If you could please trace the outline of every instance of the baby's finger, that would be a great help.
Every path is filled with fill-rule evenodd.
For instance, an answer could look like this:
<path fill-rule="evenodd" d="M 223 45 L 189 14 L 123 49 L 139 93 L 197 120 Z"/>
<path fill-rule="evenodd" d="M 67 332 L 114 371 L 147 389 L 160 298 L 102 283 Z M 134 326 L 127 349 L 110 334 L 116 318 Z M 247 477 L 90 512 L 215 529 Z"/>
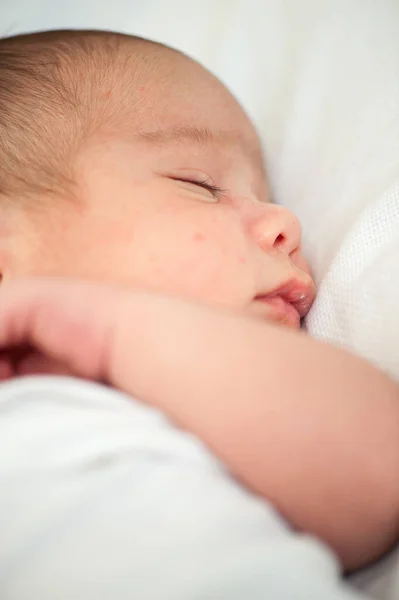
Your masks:
<path fill-rule="evenodd" d="M 67 364 L 55 360 L 37 351 L 32 351 L 31 353 L 25 356 L 15 365 L 14 370 L 15 375 L 19 376 L 38 375 L 79 375 L 71 371 Z"/>
<path fill-rule="evenodd" d="M 55 280 L 35 280 L 15 282 L 4 285 L 0 293 L 0 349 L 19 348 L 29 345 L 41 354 L 40 361 L 37 354 L 34 363 L 25 362 L 24 369 L 56 369 L 92 379 L 102 379 L 106 368 L 107 341 L 120 298 L 124 294 L 120 288 L 103 285 L 77 281 Z M 7 377 L 9 372 L 4 365 L 4 372 Z"/>
<path fill-rule="evenodd" d="M 0 382 L 2 382 L 10 379 L 15 376 L 15 374 L 13 366 L 11 361 L 5 357 L 0 357 Z"/>

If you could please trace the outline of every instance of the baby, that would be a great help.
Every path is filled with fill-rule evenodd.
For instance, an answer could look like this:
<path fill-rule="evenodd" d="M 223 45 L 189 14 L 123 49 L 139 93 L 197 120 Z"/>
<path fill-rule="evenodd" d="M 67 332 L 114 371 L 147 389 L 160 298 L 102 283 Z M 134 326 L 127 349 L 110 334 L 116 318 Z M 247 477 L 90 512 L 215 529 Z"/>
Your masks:
<path fill-rule="evenodd" d="M 397 386 L 363 361 L 269 322 L 298 329 L 314 298 L 314 284 L 302 252 L 298 219 L 284 208 L 270 204 L 260 144 L 254 128 L 237 102 L 216 78 L 182 53 L 149 41 L 114 33 L 61 31 L 20 36 L 0 41 L 0 271 L 4 289 L 0 297 L 0 307 L 13 306 L 17 315 L 20 304 L 39 298 L 53 315 L 29 337 L 54 358 L 65 360 L 76 374 L 102 379 L 166 411 L 176 422 L 201 437 L 242 482 L 271 500 L 295 527 L 315 533 L 334 548 L 347 568 L 355 568 L 374 559 L 391 546 L 398 534 L 399 495 L 397 476 L 399 462 Z M 18 285 L 9 282 L 19 278 L 77 278 L 105 284 L 64 282 Z M 57 336 L 60 314 L 64 320 L 61 352 Z M 3 330 L 2 345 L 22 340 L 6 338 Z"/>

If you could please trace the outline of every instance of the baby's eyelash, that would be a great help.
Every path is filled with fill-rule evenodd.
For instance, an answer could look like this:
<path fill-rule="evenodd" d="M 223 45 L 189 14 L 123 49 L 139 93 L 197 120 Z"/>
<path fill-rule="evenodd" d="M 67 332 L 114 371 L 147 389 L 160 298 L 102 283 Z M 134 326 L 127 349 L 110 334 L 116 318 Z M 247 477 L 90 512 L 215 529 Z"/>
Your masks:
<path fill-rule="evenodd" d="M 210 181 L 204 180 L 206 181 L 192 181 L 192 182 L 209 191 L 217 198 L 221 197 L 227 193 L 227 190 L 224 189 L 216 185 L 209 182 Z"/>
<path fill-rule="evenodd" d="M 178 180 L 183 182 L 188 183 L 199 186 L 213 194 L 215 198 L 219 198 L 223 196 L 227 193 L 227 190 L 220 187 L 214 184 L 209 180 L 203 180 L 187 179 L 179 178 Z"/>

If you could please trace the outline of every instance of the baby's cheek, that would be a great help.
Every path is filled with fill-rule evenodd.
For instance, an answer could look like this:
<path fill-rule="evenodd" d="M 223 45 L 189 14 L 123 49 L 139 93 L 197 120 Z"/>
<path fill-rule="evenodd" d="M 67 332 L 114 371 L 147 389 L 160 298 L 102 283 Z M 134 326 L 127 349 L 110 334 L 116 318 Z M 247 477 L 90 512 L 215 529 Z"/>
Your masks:
<path fill-rule="evenodd" d="M 244 253 L 237 253 L 233 241 L 231 243 L 221 235 L 216 240 L 205 232 L 196 230 L 192 235 L 192 242 L 187 250 L 185 264 L 181 264 L 182 269 L 181 274 L 184 279 L 181 283 L 190 295 L 195 296 L 198 300 L 213 303 L 211 304 L 233 307 L 241 306 L 248 295 L 248 289 L 252 288 L 252 282 L 249 260 Z"/>

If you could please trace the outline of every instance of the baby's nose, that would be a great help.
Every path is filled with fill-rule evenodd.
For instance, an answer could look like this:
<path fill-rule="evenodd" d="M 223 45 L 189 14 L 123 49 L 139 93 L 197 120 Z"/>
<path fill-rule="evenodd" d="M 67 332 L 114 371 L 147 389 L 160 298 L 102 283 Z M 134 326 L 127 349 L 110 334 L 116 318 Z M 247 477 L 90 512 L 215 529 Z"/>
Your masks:
<path fill-rule="evenodd" d="M 252 230 L 252 234 L 259 247 L 266 252 L 274 249 L 278 249 L 289 255 L 299 247 L 301 242 L 301 228 L 300 223 L 296 216 L 287 209 L 283 207 L 271 204 L 264 205 L 262 212 L 253 223 Z"/>

